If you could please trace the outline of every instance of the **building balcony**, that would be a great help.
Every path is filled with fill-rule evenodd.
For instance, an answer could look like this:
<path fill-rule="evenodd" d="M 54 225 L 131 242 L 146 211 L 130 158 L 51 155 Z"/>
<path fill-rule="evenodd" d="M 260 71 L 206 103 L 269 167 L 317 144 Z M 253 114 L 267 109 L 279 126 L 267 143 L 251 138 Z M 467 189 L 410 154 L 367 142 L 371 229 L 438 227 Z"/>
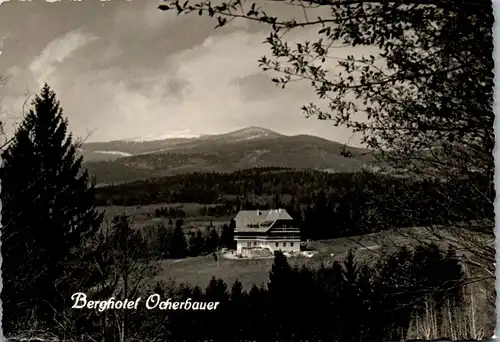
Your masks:
<path fill-rule="evenodd" d="M 301 229 L 294 227 L 273 227 L 271 231 L 298 231 Z"/>
<path fill-rule="evenodd" d="M 252 241 L 253 240 L 267 241 L 280 240 L 300 240 L 300 235 L 296 234 L 297 235 L 282 235 L 262 236 L 241 236 L 235 235 L 234 239 L 237 240 L 243 241 L 248 240 Z"/>

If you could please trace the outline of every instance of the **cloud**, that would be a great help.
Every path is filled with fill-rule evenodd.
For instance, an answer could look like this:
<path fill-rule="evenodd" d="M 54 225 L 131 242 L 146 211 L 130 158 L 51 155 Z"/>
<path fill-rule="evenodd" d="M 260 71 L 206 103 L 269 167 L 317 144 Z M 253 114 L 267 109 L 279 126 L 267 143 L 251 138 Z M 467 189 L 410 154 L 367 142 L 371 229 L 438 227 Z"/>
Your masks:
<path fill-rule="evenodd" d="M 126 137 L 159 136 L 172 132 L 191 131 L 206 134 L 221 133 L 247 126 L 263 126 L 287 134 L 313 134 L 344 142 L 351 136 L 349 131 L 332 127 L 330 123 L 305 119 L 300 109 L 302 105 L 319 100 L 307 82 L 294 82 L 283 91 L 271 82 L 272 72 L 263 73 L 258 66 L 258 58 L 270 54 L 269 45 L 262 44 L 268 33 L 265 27 L 241 20 L 221 29 L 213 31 L 214 21 L 192 16 L 178 16 L 156 10 L 154 2 L 146 6 L 140 0 L 116 5 L 110 4 L 91 11 L 89 5 L 88 19 L 77 22 L 76 15 L 83 11 L 65 12 L 72 23 L 70 28 L 66 20 L 57 23 L 57 30 L 48 31 L 37 47 L 26 42 L 32 31 L 28 30 L 20 36 L 23 46 L 32 49 L 19 51 L 16 56 L 29 56 L 25 62 L 11 60 L 5 67 L 13 77 L 9 98 L 4 98 L 17 114 L 28 90 L 33 91 L 45 81 L 54 89 L 69 121 L 69 129 L 80 137 L 86 137 L 88 131 L 94 132 L 88 141 L 121 139 Z M 288 38 L 292 40 L 316 38 L 316 31 L 291 31 Z M 68 30 L 81 26 L 93 31 Z M 1 58 L 14 55 L 10 52 Z"/>
<path fill-rule="evenodd" d="M 78 30 L 76 31 L 72 31 L 59 38 L 57 38 L 49 43 L 44 49 L 41 54 L 32 61 L 29 68 L 36 80 L 40 85 L 49 80 L 57 67 L 57 65 L 73 55 L 78 50 L 98 38 L 95 36 Z"/>
<path fill-rule="evenodd" d="M 88 141 L 114 140 L 128 137 L 157 136 L 185 130 L 207 134 L 221 133 L 247 126 L 263 126 L 287 134 L 316 134 L 344 142 L 350 137 L 350 132 L 332 127 L 328 123 L 305 119 L 300 110 L 301 106 L 312 101 L 318 102 L 316 96 L 306 83 L 293 83 L 285 90 L 275 87 L 271 81 L 272 74 L 261 72 L 257 61 L 261 56 L 269 53 L 269 47 L 262 43 L 265 33 L 249 32 L 240 28 L 232 32 L 207 38 L 189 48 L 158 56 L 156 62 L 150 66 L 131 62 L 126 45 L 112 44 L 101 36 L 101 42 L 92 49 L 87 49 L 51 75 L 51 83 L 69 120 L 70 128 L 77 136 L 86 137 L 88 130 L 93 132 Z M 50 43 L 45 50 L 45 65 L 53 66 L 63 61 L 90 39 L 65 39 L 68 43 L 67 47 Z M 151 51 L 143 50 L 143 54 L 151 56 Z"/>
<path fill-rule="evenodd" d="M 11 37 L 11 33 L 9 32 L 2 32 L 0 35 L 0 50 L 4 47 L 5 41 Z"/>
<path fill-rule="evenodd" d="M 122 4 L 116 8 L 111 19 L 114 24 L 115 29 L 113 33 L 118 36 L 122 35 L 128 37 L 134 36 L 161 35 L 168 34 L 167 28 L 183 20 L 173 13 L 167 13 L 157 10 L 158 3 L 154 1 L 149 2 L 131 1 L 131 2 Z"/>
<path fill-rule="evenodd" d="M 242 77 L 237 77 L 232 80 L 230 84 L 239 88 L 240 92 L 240 97 L 242 101 L 246 102 L 262 100 L 267 99 L 272 99 L 272 97 L 279 96 L 280 90 L 274 85 L 270 82 L 270 78 L 268 74 L 262 73 L 257 73 Z"/>
<path fill-rule="evenodd" d="M 312 132 L 318 123 L 312 120 L 307 121 L 300 111 L 300 106 L 314 99 L 314 94 L 305 84 L 292 86 L 285 91 L 275 88 L 270 79 L 271 75 L 261 73 L 257 61 L 260 56 L 268 52 L 268 47 L 262 44 L 263 36 L 240 30 L 214 38 L 208 38 L 197 46 L 163 57 L 163 62 L 150 69 L 136 66 L 131 68 L 120 67 L 117 61 L 115 67 L 98 70 L 81 70 L 66 81 L 61 74 L 56 86 L 61 89 L 61 101 L 72 127 L 84 127 L 95 132 L 89 140 L 107 140 L 133 136 L 163 135 L 173 131 L 189 130 L 206 134 L 221 133 L 246 126 L 261 125 L 288 134 Z M 93 101 L 82 101 L 83 94 Z"/>

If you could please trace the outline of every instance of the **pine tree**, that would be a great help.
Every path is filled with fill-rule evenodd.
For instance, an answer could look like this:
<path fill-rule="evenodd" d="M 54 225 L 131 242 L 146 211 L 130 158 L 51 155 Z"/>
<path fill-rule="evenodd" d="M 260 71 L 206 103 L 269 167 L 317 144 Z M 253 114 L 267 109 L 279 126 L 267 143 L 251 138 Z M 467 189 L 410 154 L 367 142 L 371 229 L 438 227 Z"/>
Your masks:
<path fill-rule="evenodd" d="M 157 227 L 157 234 L 158 244 L 157 244 L 159 248 L 157 252 L 158 257 L 164 257 L 168 254 L 168 250 L 170 246 L 170 241 L 172 234 L 172 229 L 168 229 L 164 224 L 159 224 Z"/>
<path fill-rule="evenodd" d="M 241 301 L 241 300 L 243 296 L 243 288 L 242 284 L 239 280 L 235 280 L 235 281 L 232 286 L 231 291 L 231 298 L 230 296 L 231 301 L 236 302 Z"/>
<path fill-rule="evenodd" d="M 192 256 L 198 256 L 202 253 L 204 246 L 204 240 L 202 232 L 198 229 L 197 228 L 196 232 L 191 234 L 189 238 L 189 254 Z"/>
<path fill-rule="evenodd" d="M 230 305 L 229 325 L 228 329 L 230 333 L 234 338 L 238 337 L 244 339 L 243 335 L 245 330 L 244 328 L 247 323 L 248 325 L 248 307 L 244 307 L 247 302 L 247 296 L 246 292 L 244 292 L 242 284 L 238 279 L 233 284 L 231 290 L 230 296 L 230 300 L 231 306 Z"/>
<path fill-rule="evenodd" d="M 354 253 L 352 249 L 350 249 L 344 262 L 343 275 L 344 281 L 340 301 L 342 307 L 348 307 L 351 309 L 343 312 L 340 318 L 342 325 L 340 330 L 342 340 L 355 340 L 360 338 L 360 323 L 359 319 L 360 311 L 363 310 L 358 287 L 358 282 L 359 270 L 356 262 Z"/>
<path fill-rule="evenodd" d="M 294 302 L 290 300 L 294 296 L 300 291 L 297 286 L 297 278 L 296 273 L 289 264 L 284 254 L 280 251 L 276 251 L 274 261 L 269 276 L 268 288 L 271 304 L 271 310 L 275 320 L 274 325 L 277 339 L 290 339 L 291 329 L 292 312 L 294 312 Z"/>
<path fill-rule="evenodd" d="M 3 288 L 1 297 L 3 304 L 3 324 L 4 334 L 8 335 L 12 333 L 12 324 L 28 311 L 36 314 L 38 320 L 49 322 L 53 320 L 54 310 L 58 310 L 66 298 L 61 298 L 60 289 L 65 283 L 61 282 L 67 266 L 79 260 L 70 253 L 96 231 L 102 221 L 102 216 L 96 210 L 94 204 L 94 186 L 89 180 L 88 173 L 82 169 L 82 158 L 76 155 L 77 146 L 67 132 L 67 121 L 53 91 L 46 85 L 32 103 L 32 108 L 17 129 L 13 140 L 3 154 L 3 164 L 0 170 L 2 213 L 2 268 Z"/>
<path fill-rule="evenodd" d="M 273 264 L 269 275 L 269 279 L 268 288 L 271 295 L 277 295 L 281 296 L 286 294 L 288 289 L 290 288 L 290 279 L 293 273 L 293 270 L 290 265 L 289 265 L 285 255 L 280 251 L 276 251 Z"/>
<path fill-rule="evenodd" d="M 225 224 L 223 224 L 221 228 L 221 232 L 220 241 L 221 246 L 225 247 L 229 247 L 231 245 L 232 237 L 232 232 L 229 231 L 229 225 Z"/>
<path fill-rule="evenodd" d="M 211 228 L 206 239 L 206 250 L 210 252 L 215 251 L 220 244 L 220 239 L 217 231 L 215 228 Z"/>
<path fill-rule="evenodd" d="M 188 248 L 186 238 L 183 231 L 182 226 L 182 220 L 176 220 L 176 226 L 173 230 L 171 236 L 169 240 L 168 254 L 170 258 L 175 258 L 175 259 L 187 257 L 188 253 Z"/>
<path fill-rule="evenodd" d="M 206 299 L 210 301 L 217 301 L 224 302 L 229 300 L 230 296 L 227 290 L 227 284 L 221 279 L 213 276 L 210 281 L 205 291 Z"/>
<path fill-rule="evenodd" d="M 227 322 L 227 318 L 229 306 L 227 305 L 229 301 L 230 295 L 227 290 L 227 284 L 222 279 L 218 278 L 212 277 L 205 291 L 205 301 L 211 301 L 220 302 L 220 306 L 215 310 L 210 311 L 205 317 L 207 323 L 206 328 L 207 335 L 206 338 L 216 341 L 223 341 L 227 330 L 225 323 Z"/>

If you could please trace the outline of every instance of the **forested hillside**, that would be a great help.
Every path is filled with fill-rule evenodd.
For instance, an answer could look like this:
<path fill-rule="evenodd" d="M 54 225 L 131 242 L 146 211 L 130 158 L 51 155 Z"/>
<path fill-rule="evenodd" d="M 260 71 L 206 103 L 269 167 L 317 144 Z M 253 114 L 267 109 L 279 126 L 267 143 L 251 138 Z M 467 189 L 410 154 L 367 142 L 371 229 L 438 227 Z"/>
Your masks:
<path fill-rule="evenodd" d="M 335 174 L 311 170 L 300 171 L 281 168 L 263 168 L 243 170 L 232 173 L 196 173 L 153 179 L 97 189 L 97 205 L 145 205 L 159 203 L 186 203 L 219 204 L 218 209 L 207 209 L 213 216 L 233 216 L 240 209 L 275 208 L 286 207 L 301 227 L 303 237 L 313 239 L 332 238 L 371 232 L 393 227 L 419 226 L 429 224 L 439 224 L 450 221 L 463 220 L 481 215 L 491 215 L 492 207 L 476 207 L 473 194 L 481 187 L 487 193 L 487 182 L 480 178 L 458 181 L 453 184 L 436 180 L 419 181 L 366 172 L 362 173 L 339 173 Z M 447 200 L 443 202 L 443 194 L 447 194 Z"/>

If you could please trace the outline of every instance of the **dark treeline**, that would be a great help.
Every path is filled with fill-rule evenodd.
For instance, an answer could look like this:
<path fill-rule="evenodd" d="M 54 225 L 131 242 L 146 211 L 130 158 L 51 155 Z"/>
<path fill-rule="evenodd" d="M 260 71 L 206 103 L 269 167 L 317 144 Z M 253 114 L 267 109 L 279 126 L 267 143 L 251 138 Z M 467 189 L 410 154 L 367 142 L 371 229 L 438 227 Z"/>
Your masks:
<path fill-rule="evenodd" d="M 151 257 L 157 259 L 176 259 L 188 257 L 193 257 L 212 253 L 222 248 L 235 248 L 234 233 L 234 220 L 227 224 L 223 224 L 219 230 L 211 224 L 205 229 L 198 228 L 188 232 L 187 237 L 183 225 L 183 219 L 177 219 L 174 224 L 163 225 L 163 224 L 149 225 L 140 230 L 139 240 L 135 244 L 148 247 L 143 250 Z"/>
<path fill-rule="evenodd" d="M 221 205 L 211 206 L 204 206 L 198 210 L 198 214 L 201 216 L 205 216 L 218 217 L 227 216 L 227 215 L 229 211 L 230 213 L 232 208 L 228 205 L 226 204 L 225 206 Z"/>
<path fill-rule="evenodd" d="M 229 204 L 224 205 L 220 205 L 210 206 L 205 205 L 200 208 L 194 213 L 193 212 L 189 213 L 189 216 L 207 217 L 226 217 L 229 215 L 233 214 L 234 206 Z M 154 210 L 154 211 L 150 217 L 163 218 L 175 219 L 180 218 L 185 218 L 187 214 L 182 205 L 174 207 L 163 206 Z"/>
<path fill-rule="evenodd" d="M 434 180 L 414 180 L 367 172 L 334 174 L 316 171 L 302 171 L 273 168 L 271 169 L 250 169 L 227 174 L 221 173 L 196 173 L 143 181 L 97 189 L 97 201 L 99 205 L 143 205 L 157 203 L 183 203 L 220 204 L 216 209 L 206 208 L 202 214 L 218 216 L 233 216 L 240 209 L 274 208 L 285 207 L 296 220 L 301 229 L 302 237 L 306 239 L 334 238 L 372 232 L 383 229 L 395 227 L 419 226 L 469 220 L 484 217 L 492 217 L 493 206 L 477 205 L 485 201 L 475 201 L 480 196 L 493 196 L 489 182 L 483 178 L 457 180 L 453 183 Z M 182 217 L 182 211 L 158 210 L 156 214 L 172 217 Z"/>
<path fill-rule="evenodd" d="M 357 261 L 351 251 L 343 261 L 315 269 L 291 267 L 281 253 L 277 253 L 266 286 L 254 286 L 248 291 L 244 291 L 241 283 L 227 284 L 222 280 L 213 278 L 205 289 L 190 285 L 160 282 L 153 284 L 141 293 L 143 300 L 153 293 L 159 294 L 163 300 L 181 301 L 220 302 L 219 308 L 212 311 L 182 310 L 147 310 L 143 307 L 128 313 L 127 337 L 146 340 L 195 341 L 209 340 L 218 341 L 252 340 L 265 341 L 333 340 L 344 341 L 379 340 L 385 339 L 400 340 L 406 337 L 414 322 L 431 314 L 444 335 L 448 334 L 449 324 L 455 322 L 461 313 L 460 309 L 464 298 L 458 285 L 463 279 L 462 271 L 452 253 L 439 250 L 436 246 L 412 250 L 404 248 L 379 260 L 372 265 Z M 110 325 L 91 337 L 111 342 L 119 333 L 118 326 Z M 81 329 L 88 331 L 99 322 L 99 317 L 107 313 L 96 313 L 85 317 L 80 316 Z"/>
<path fill-rule="evenodd" d="M 163 207 L 155 209 L 154 214 L 155 217 L 159 217 L 178 218 L 184 218 L 186 215 L 185 211 L 181 208 L 177 207 Z"/>

